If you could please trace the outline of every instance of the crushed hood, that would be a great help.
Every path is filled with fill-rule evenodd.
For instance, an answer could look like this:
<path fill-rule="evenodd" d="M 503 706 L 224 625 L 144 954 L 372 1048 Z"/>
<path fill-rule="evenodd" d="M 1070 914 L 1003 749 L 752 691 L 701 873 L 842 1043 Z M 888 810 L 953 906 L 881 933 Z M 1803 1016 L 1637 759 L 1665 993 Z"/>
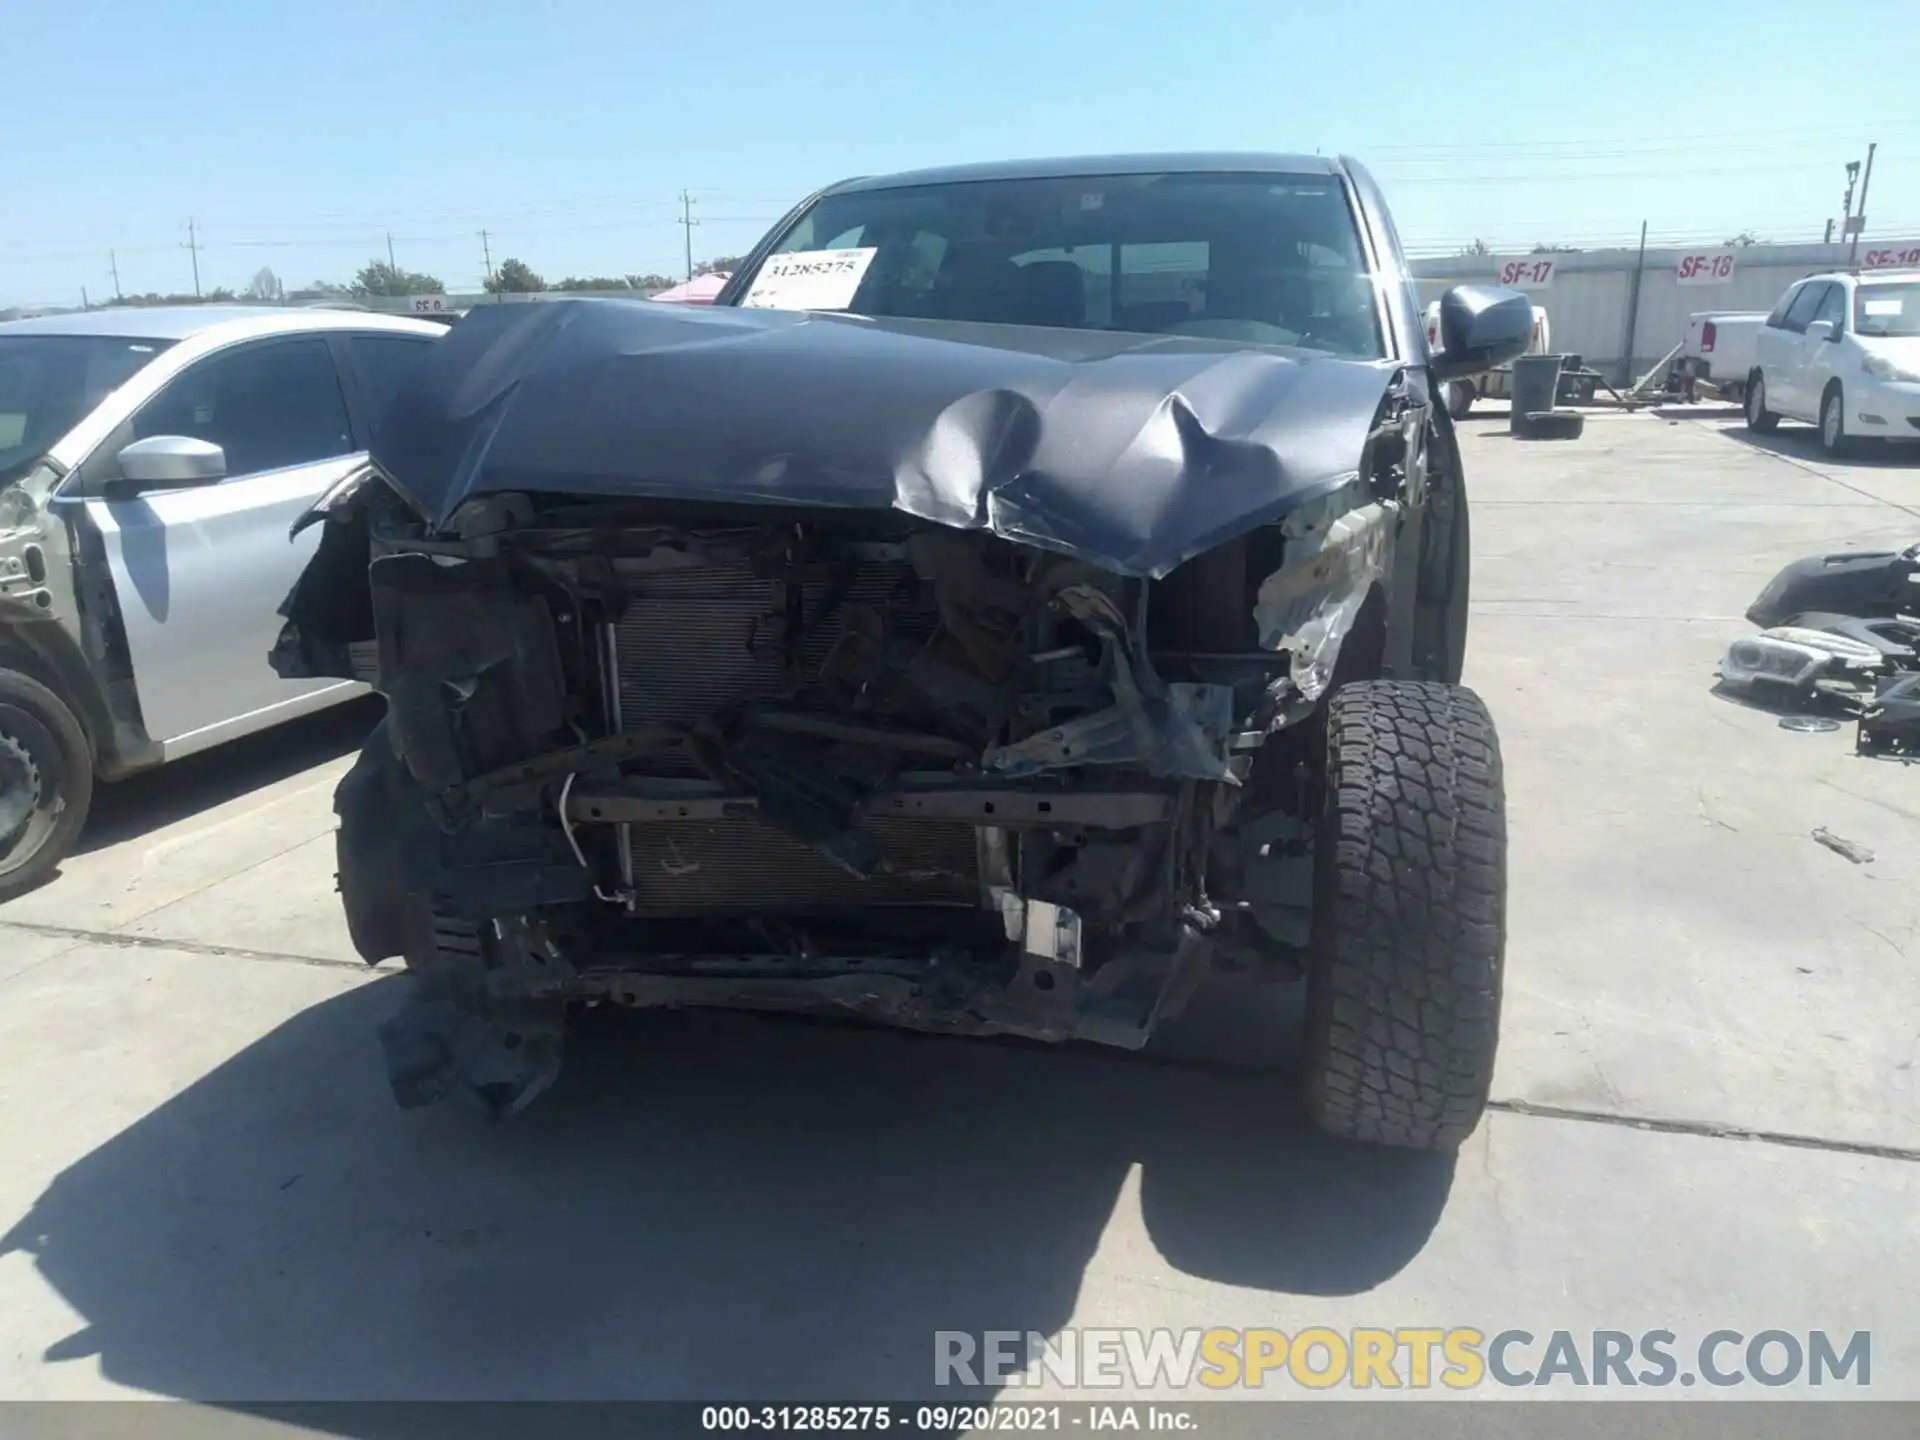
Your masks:
<path fill-rule="evenodd" d="M 411 376 L 373 436 L 372 460 L 433 525 L 443 528 L 470 497 L 501 492 L 899 510 L 916 517 L 1065 553 L 1125 574 L 1161 576 L 1189 558 L 1349 482 L 1395 365 L 1210 340 L 725 308 L 702 310 L 637 302 L 583 300 L 479 308 L 457 325 Z"/>

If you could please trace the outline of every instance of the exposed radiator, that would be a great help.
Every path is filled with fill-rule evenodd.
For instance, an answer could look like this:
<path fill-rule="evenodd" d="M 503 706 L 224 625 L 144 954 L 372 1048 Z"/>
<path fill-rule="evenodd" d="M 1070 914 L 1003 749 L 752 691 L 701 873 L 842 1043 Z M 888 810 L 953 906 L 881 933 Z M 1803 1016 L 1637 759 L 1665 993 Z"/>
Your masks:
<path fill-rule="evenodd" d="M 888 872 L 865 881 L 838 868 L 816 851 L 753 817 L 720 821 L 632 827 L 633 880 L 639 913 L 663 915 L 764 912 L 793 913 L 862 906 L 979 904 L 975 833 L 968 825 L 877 820 L 869 825 L 886 849 Z"/>
<path fill-rule="evenodd" d="M 886 850 L 886 871 L 866 881 L 844 872 L 816 851 L 755 817 L 627 827 L 638 910 L 643 914 L 792 913 L 871 905 L 977 905 L 980 901 L 974 829 L 970 825 L 879 820 L 869 825 Z M 776 609 L 777 587 L 742 564 L 651 574 L 636 579 L 634 596 L 614 629 L 612 654 L 622 727 L 658 722 L 685 726 L 732 705 L 779 696 L 793 680 L 772 644 L 749 650 L 756 626 Z M 936 626 L 930 603 L 915 600 L 906 561 L 862 561 L 843 603 L 892 608 L 894 635 L 925 639 Z M 844 633 L 837 613 L 811 625 L 798 646 L 804 673 L 814 675 Z M 830 592 L 826 581 L 803 584 L 804 614 L 811 620 Z M 694 773 L 655 763 L 655 773 Z"/>
<path fill-rule="evenodd" d="M 615 640 L 622 724 L 629 727 L 642 723 L 691 724 L 727 706 L 778 695 L 789 682 L 782 659 L 771 644 L 749 650 L 757 623 L 775 609 L 776 586 L 743 564 L 646 575 L 615 629 Z M 911 571 L 904 560 L 861 562 L 844 603 L 880 607 L 899 592 Z M 808 629 L 798 649 L 807 674 L 815 673 L 844 633 L 843 617 L 837 612 Z M 895 633 L 925 638 L 936 623 L 929 609 L 896 621 Z M 810 618 L 826 599 L 829 587 L 823 581 L 803 584 L 804 611 Z"/>

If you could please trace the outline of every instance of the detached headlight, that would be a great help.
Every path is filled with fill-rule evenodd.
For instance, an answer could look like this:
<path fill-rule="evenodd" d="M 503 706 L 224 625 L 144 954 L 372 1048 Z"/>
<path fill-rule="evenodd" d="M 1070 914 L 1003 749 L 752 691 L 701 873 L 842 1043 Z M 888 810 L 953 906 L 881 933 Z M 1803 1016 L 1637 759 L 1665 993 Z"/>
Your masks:
<path fill-rule="evenodd" d="M 1797 691 L 1806 691 L 1818 678 L 1874 671 L 1885 663 L 1877 648 L 1848 637 L 1802 627 L 1775 627 L 1732 644 L 1721 664 L 1721 678 L 1733 689 L 1749 689 L 1756 685 L 1782 686 Z"/>
<path fill-rule="evenodd" d="M 1883 356 L 1868 354 L 1863 359 L 1863 368 L 1869 376 L 1883 381 L 1920 383 L 1920 372 L 1894 363 Z"/>

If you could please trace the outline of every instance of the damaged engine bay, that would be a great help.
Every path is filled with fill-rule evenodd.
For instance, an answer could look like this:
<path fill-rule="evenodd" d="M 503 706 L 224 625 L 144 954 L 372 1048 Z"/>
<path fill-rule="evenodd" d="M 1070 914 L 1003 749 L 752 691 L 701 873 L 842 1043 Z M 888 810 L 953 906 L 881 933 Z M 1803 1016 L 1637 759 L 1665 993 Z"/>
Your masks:
<path fill-rule="evenodd" d="M 1270 967 L 1305 938 L 1307 899 L 1251 907 L 1237 818 L 1264 741 L 1310 710 L 1315 679 L 1297 630 L 1379 574 L 1388 510 L 1374 503 L 1344 517 L 1336 568 L 1322 547 L 1306 594 L 1280 563 L 1280 530 L 1214 551 L 1160 582 L 1114 576 L 1058 554 L 880 516 L 767 518 L 752 526 L 721 514 L 625 524 L 601 506 L 532 516 L 515 497 L 470 506 L 467 537 L 377 549 L 370 580 L 387 735 L 341 787 L 341 867 L 354 939 L 370 958 L 402 952 L 426 985 L 423 1034 L 389 1033 L 395 1076 L 474 1070 L 470 1047 L 501 1048 L 479 1071 L 507 1105 L 532 1098 L 566 1002 L 849 1010 L 915 1028 L 1139 1045 L 1213 967 Z M 1292 624 L 1296 650 L 1258 649 L 1255 630 Z"/>
<path fill-rule="evenodd" d="M 1044 544 L 987 498 L 952 520 L 920 503 L 768 503 L 752 467 L 695 452 L 683 463 L 717 481 L 615 483 L 552 458 L 579 430 L 515 437 L 500 414 L 555 415 L 562 401 L 534 411 L 523 376 L 479 401 L 459 390 L 479 368 L 456 347 L 495 348 L 476 316 L 441 343 L 451 402 L 422 390 L 370 460 L 307 518 L 326 522 L 317 556 L 286 604 L 276 670 L 366 679 L 386 696 L 389 713 L 336 794 L 340 887 L 355 947 L 369 960 L 405 956 L 413 998 L 381 1031 L 393 1087 L 403 1105 L 463 1092 L 501 1114 L 520 1109 L 557 1074 L 568 1008 L 704 1006 L 849 1014 L 921 1030 L 1139 1046 L 1215 970 L 1298 978 L 1313 916 L 1311 761 L 1317 703 L 1341 675 L 1382 672 L 1396 565 L 1410 611 L 1416 589 L 1444 594 L 1459 537 L 1420 518 L 1455 503 L 1428 468 L 1429 414 L 1394 367 L 1187 352 L 1165 361 L 1209 379 L 1224 363 L 1263 386 L 1343 386 L 1341 424 L 1304 431 L 1346 466 L 1293 474 L 1286 444 L 1236 442 L 1249 472 L 1164 389 L 1144 390 L 1144 409 L 1104 412 L 1133 433 L 1172 437 L 1177 459 L 1132 493 L 1160 504 L 1155 553 L 1061 532 L 1074 472 L 1062 466 L 1026 503 L 1054 527 Z M 939 391 L 921 433 L 964 419 L 985 434 L 996 413 Z M 796 316 L 695 317 L 779 337 Z M 914 483 L 950 496 L 959 489 L 920 446 Z M 539 445 L 552 471 L 535 487 L 514 452 Z M 696 451 L 717 432 L 676 418 L 672 435 Z M 918 384 L 947 353 L 914 340 Z M 970 484 L 995 483 L 968 431 Z M 440 494 L 425 494 L 426 452 L 442 455 Z M 494 331 L 555 321 L 544 315 L 484 320 Z M 474 481 L 476 445 L 499 481 Z"/>

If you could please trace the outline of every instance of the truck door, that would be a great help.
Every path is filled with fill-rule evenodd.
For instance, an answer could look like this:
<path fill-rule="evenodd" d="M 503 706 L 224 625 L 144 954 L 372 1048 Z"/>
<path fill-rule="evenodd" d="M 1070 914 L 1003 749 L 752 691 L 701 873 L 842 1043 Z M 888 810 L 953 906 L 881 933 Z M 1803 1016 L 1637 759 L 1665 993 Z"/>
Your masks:
<path fill-rule="evenodd" d="M 309 335 L 255 341 L 218 351 L 188 366 L 107 442 L 98 478 L 88 480 L 85 509 L 101 537 L 127 640 L 142 717 L 149 736 L 177 754 L 262 727 L 325 703 L 317 691 L 355 688 L 337 681 L 285 681 L 272 672 L 267 658 L 281 624 L 276 611 L 319 542 L 317 527 L 289 541 L 291 522 L 358 461 L 351 424 L 332 350 L 323 336 Z M 113 455 L 131 441 L 160 435 L 186 436 L 216 443 L 226 451 L 226 477 L 216 483 L 122 495 L 112 489 Z"/>

